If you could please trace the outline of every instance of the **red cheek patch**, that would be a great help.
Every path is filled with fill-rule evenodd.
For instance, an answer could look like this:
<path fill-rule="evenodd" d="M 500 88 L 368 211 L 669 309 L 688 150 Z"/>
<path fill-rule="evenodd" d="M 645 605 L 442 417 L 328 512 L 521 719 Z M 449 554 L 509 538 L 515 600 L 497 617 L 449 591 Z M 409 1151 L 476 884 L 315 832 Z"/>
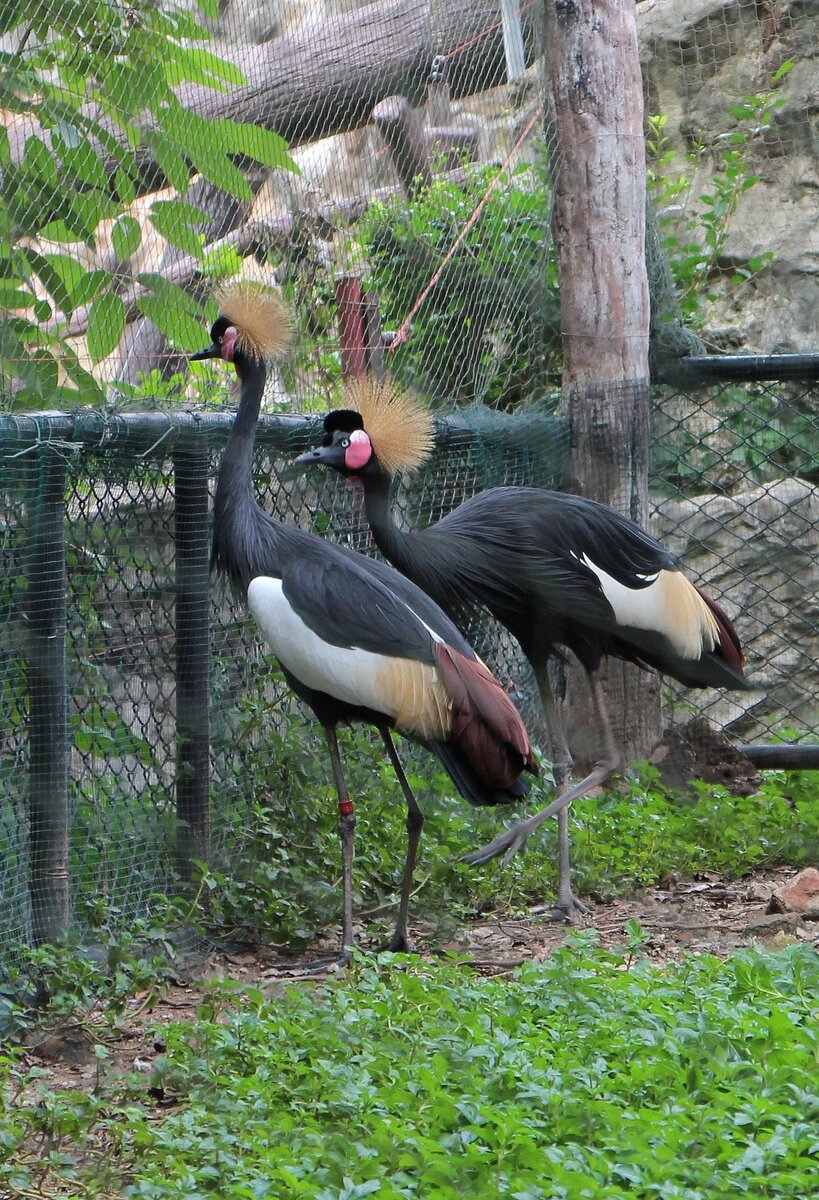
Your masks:
<path fill-rule="evenodd" d="M 369 437 L 363 430 L 355 430 L 350 437 L 350 444 L 345 453 L 345 464 L 347 468 L 354 471 L 364 467 L 371 457 L 372 449 Z"/>
<path fill-rule="evenodd" d="M 224 333 L 220 349 L 220 354 L 223 359 L 228 362 L 232 362 L 235 349 L 235 345 L 238 335 L 237 330 L 231 326 Z"/>

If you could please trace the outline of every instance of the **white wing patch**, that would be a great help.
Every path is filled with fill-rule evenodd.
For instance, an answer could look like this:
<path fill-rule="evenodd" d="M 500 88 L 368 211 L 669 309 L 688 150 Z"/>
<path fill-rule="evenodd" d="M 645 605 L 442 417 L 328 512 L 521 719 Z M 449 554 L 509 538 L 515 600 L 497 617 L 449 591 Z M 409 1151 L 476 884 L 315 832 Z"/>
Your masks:
<path fill-rule="evenodd" d="M 353 705 L 371 708 L 392 718 L 400 730 L 425 738 L 446 737 L 453 716 L 436 671 L 432 665 L 355 648 L 340 647 L 325 641 L 311 629 L 293 609 L 284 593 L 281 579 L 257 576 L 248 586 L 248 606 L 261 632 L 281 664 L 306 686 Z"/>
<path fill-rule="evenodd" d="M 675 650 L 683 659 L 698 660 L 703 653 L 713 650 L 719 641 L 719 627 L 712 613 L 688 579 L 679 571 L 661 570 L 646 587 L 630 588 L 619 582 L 589 559 L 587 555 L 583 555 L 581 560 L 598 578 L 604 595 L 611 606 L 618 625 L 658 632 L 667 637 Z"/>

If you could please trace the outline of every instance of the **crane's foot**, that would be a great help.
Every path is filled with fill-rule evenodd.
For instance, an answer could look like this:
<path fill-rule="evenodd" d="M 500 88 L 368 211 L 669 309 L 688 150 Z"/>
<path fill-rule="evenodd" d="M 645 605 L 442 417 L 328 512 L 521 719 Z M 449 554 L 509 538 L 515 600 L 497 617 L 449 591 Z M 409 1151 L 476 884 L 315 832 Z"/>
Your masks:
<path fill-rule="evenodd" d="M 511 829 L 500 835 L 488 844 L 461 857 L 460 861 L 464 862 L 471 866 L 481 866 L 498 857 L 503 856 L 504 866 L 518 852 L 524 849 L 530 834 L 539 823 L 532 825 L 531 820 L 518 823 Z"/>
<path fill-rule="evenodd" d="M 591 910 L 589 906 L 580 900 L 570 891 L 559 895 L 549 914 L 550 920 L 562 922 L 569 924 L 574 924 L 578 916 L 588 914 Z"/>
<path fill-rule="evenodd" d="M 378 947 L 378 952 L 403 953 L 416 953 L 409 941 L 407 931 L 396 928 L 389 941 Z"/>

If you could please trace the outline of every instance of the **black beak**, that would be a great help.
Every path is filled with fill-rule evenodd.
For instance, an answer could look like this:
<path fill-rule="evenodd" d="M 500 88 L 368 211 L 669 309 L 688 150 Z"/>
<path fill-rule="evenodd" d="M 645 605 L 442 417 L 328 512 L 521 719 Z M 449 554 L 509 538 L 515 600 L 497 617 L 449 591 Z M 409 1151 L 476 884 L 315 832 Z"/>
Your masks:
<path fill-rule="evenodd" d="M 219 347 L 213 343 L 208 347 L 189 356 L 189 361 L 197 361 L 221 356 L 220 355 Z"/>
<path fill-rule="evenodd" d="M 334 449 L 333 447 L 317 447 L 297 457 L 294 461 L 294 465 L 306 465 L 321 464 L 327 459 Z"/>

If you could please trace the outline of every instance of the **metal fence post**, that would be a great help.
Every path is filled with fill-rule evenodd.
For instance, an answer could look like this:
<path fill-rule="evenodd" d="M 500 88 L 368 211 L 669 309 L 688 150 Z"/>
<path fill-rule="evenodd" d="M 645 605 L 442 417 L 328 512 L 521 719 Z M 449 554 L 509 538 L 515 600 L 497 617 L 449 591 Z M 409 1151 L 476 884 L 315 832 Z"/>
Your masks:
<path fill-rule="evenodd" d="M 175 449 L 173 456 L 175 478 L 176 678 L 177 769 L 176 780 L 177 814 L 177 855 L 178 869 L 183 880 L 191 880 L 194 861 L 208 861 L 210 832 L 209 791 L 209 667 L 210 645 L 209 610 L 208 501 L 209 454 L 205 444 Z"/>
<path fill-rule="evenodd" d="M 29 751 L 30 888 L 33 943 L 60 942 L 67 934 L 69 915 L 68 713 L 66 648 L 65 461 L 60 454 L 44 445 L 39 450 L 33 490 L 29 504 L 26 553 L 28 642 L 27 655 L 30 714 Z"/>

